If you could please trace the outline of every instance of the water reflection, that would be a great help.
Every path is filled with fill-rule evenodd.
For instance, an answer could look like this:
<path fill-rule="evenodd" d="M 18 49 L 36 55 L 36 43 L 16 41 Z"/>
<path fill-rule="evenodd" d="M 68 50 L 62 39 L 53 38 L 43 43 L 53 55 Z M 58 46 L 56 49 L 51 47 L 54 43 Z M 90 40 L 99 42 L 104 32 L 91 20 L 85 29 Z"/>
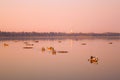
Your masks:
<path fill-rule="evenodd" d="M 68 53 L 68 51 L 56 51 L 59 53 Z"/>
<path fill-rule="evenodd" d="M 113 80 L 120 80 L 119 73 L 120 75 L 120 69 L 119 71 L 120 65 L 120 63 L 115 63 L 120 60 L 119 55 L 120 57 L 120 51 L 119 49 L 120 45 L 120 41 L 112 40 L 113 41 L 103 40 L 84 40 L 78 41 L 70 40 L 60 40 L 63 42 L 59 43 L 58 44 L 58 40 L 54 41 L 45 41 L 39 40 L 39 43 L 32 42 L 35 40 L 25 40 L 17 42 L 11 41 L 0 41 L 0 61 L 1 65 L 0 70 L 0 76 L 4 76 L 7 78 L 8 78 L 8 74 L 11 78 L 13 74 L 13 77 L 20 77 L 20 78 L 25 76 L 27 78 L 32 76 L 39 79 L 36 80 Z M 4 49 L 4 43 L 8 44 L 8 47 L 5 47 Z M 87 43 L 87 45 L 86 46 L 80 45 L 83 43 Z M 30 46 L 25 44 L 34 44 L 34 46 Z M 109 45 L 109 42 L 112 42 L 112 45 Z M 33 47 L 33 49 L 27 49 L 31 47 Z M 71 41 L 72 48 L 71 46 L 70 46 L 70 41 Z M 14 79 L 9 78 L 8 80 L 12 80 Z M 35 80 L 35 79 L 30 78 L 30 80 Z M 25 49 L 22 47 L 24 47 L 28 50 L 23 50 Z M 28 80 L 26 79 L 20 79 L 23 80 Z M 3 80 L 1 77 L 0 80 Z M 28 53 L 30 54 L 25 54 Z M 97 55 L 98 57 L 95 56 Z M 102 60 L 103 62 L 100 61 Z M 95 74 L 90 74 L 93 73 Z M 108 56 L 109 54 L 109 58 Z"/>
<path fill-rule="evenodd" d="M 70 46 L 73 47 L 73 40 L 70 40 Z"/>
<path fill-rule="evenodd" d="M 90 59 L 87 60 L 92 64 L 95 63 L 93 64 L 98 64 L 98 58 L 94 56 L 91 56 Z"/>
<path fill-rule="evenodd" d="M 18 40 L 14 40 L 14 42 L 20 42 Z"/>

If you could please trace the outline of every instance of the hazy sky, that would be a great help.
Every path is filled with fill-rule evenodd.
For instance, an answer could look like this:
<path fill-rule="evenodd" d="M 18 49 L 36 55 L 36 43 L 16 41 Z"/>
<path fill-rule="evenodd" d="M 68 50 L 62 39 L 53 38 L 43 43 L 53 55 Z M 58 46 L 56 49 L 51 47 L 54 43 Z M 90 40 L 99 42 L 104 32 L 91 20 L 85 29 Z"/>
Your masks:
<path fill-rule="evenodd" d="M 70 32 L 72 29 L 73 31 L 74 32 L 120 32 L 120 0 L 0 0 L 0 30 L 5 31 L 30 31 L 49 32 Z"/>

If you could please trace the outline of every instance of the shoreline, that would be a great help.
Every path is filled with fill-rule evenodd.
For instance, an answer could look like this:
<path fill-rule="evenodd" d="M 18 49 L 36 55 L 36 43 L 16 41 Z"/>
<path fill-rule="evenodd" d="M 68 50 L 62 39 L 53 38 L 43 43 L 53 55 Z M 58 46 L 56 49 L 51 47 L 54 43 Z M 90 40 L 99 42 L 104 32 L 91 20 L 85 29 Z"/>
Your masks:
<path fill-rule="evenodd" d="M 70 39 L 75 40 L 88 39 L 105 39 L 109 40 L 116 39 L 120 39 L 120 36 L 17 36 L 19 37 L 16 36 L 14 37 L 0 37 L 0 40 L 61 40 Z"/>

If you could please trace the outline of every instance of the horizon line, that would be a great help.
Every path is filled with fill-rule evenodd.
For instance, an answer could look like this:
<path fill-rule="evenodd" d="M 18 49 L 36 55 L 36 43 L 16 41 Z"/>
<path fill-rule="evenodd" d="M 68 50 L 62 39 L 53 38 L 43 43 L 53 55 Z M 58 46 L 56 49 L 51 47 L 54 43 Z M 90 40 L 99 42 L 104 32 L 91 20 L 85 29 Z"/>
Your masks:
<path fill-rule="evenodd" d="M 32 31 L 17 31 L 19 32 L 15 31 L 1 31 L 0 29 L 0 32 L 9 32 L 13 33 L 11 32 L 20 33 L 24 33 L 22 32 L 29 33 L 34 33 L 32 32 L 39 33 L 96 33 L 100 34 L 105 33 L 120 33 L 120 32 L 53 32 L 55 31 L 48 32 L 44 32 Z"/>

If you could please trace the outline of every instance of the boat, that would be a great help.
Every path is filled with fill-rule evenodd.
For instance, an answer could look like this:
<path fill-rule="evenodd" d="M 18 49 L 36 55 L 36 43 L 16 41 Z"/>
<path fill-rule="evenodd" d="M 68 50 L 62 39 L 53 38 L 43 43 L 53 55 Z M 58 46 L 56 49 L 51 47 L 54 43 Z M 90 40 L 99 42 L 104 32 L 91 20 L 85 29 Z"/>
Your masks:
<path fill-rule="evenodd" d="M 111 42 L 109 42 L 109 44 L 114 44 Z"/>
<path fill-rule="evenodd" d="M 10 46 L 6 43 L 4 43 L 4 46 Z"/>
<path fill-rule="evenodd" d="M 37 43 L 40 41 L 35 40 L 37 41 L 33 41 Z"/>
<path fill-rule="evenodd" d="M 60 43 L 63 41 L 58 41 Z"/>
<path fill-rule="evenodd" d="M 89 63 L 94 63 L 98 64 L 98 58 L 93 56 L 91 56 L 90 59 L 87 60 L 91 62 Z"/>
<path fill-rule="evenodd" d="M 82 45 L 86 45 L 86 43 L 82 43 Z"/>
<path fill-rule="evenodd" d="M 25 49 L 32 49 L 34 47 L 22 47 Z"/>
<path fill-rule="evenodd" d="M 51 50 L 50 51 L 55 49 L 52 47 L 47 47 L 47 50 Z"/>
<path fill-rule="evenodd" d="M 68 51 L 57 51 L 57 53 L 68 53 Z"/>

